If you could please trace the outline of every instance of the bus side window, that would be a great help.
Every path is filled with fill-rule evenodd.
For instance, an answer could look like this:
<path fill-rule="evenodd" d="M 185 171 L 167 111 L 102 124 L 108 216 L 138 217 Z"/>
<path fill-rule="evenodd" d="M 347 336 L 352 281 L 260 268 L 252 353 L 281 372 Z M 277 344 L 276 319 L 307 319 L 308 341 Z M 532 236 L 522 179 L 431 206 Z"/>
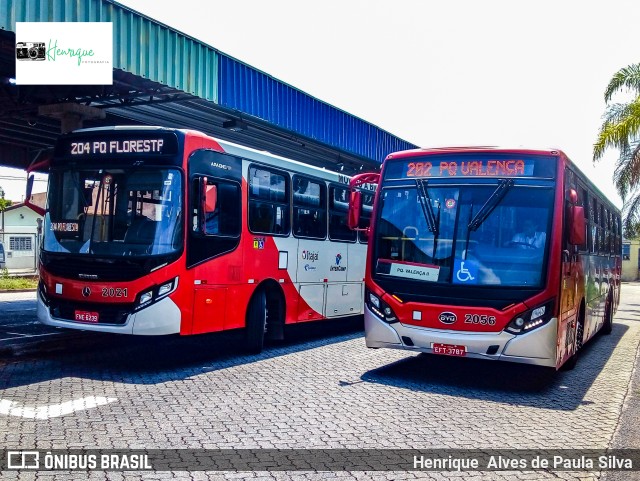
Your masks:
<path fill-rule="evenodd" d="M 357 232 L 350 229 L 347 225 L 348 197 L 349 189 L 335 186 L 330 186 L 329 191 L 329 238 L 333 240 L 355 242 L 357 239 Z"/>
<path fill-rule="evenodd" d="M 320 239 L 324 239 L 326 235 L 326 186 L 324 182 L 315 181 L 296 175 L 293 179 L 293 231 L 296 237 L 306 237 Z"/>
<path fill-rule="evenodd" d="M 289 176 L 283 173 L 275 172 L 262 167 L 253 166 L 249 167 L 249 205 L 248 218 L 249 228 L 251 232 L 268 234 L 285 235 L 289 234 L 290 203 L 289 198 Z"/>

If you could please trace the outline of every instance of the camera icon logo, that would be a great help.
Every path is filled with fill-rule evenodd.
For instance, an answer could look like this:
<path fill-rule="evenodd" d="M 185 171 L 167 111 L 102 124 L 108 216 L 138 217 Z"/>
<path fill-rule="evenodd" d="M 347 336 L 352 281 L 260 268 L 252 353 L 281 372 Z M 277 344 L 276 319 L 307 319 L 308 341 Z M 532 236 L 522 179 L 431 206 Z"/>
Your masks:
<path fill-rule="evenodd" d="M 16 59 L 19 60 L 37 61 L 41 61 L 45 60 L 46 54 L 46 47 L 44 42 L 18 42 L 16 45 Z"/>
<path fill-rule="evenodd" d="M 39 469 L 40 464 L 39 461 L 39 451 L 7 451 L 7 469 Z"/>

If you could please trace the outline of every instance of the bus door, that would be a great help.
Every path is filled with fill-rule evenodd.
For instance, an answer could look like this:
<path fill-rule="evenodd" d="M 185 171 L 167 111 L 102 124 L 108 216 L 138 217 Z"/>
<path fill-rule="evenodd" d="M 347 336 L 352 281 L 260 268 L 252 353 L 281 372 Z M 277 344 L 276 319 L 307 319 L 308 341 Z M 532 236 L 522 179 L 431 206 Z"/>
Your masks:
<path fill-rule="evenodd" d="M 194 280 L 192 321 L 190 333 L 194 334 L 218 331 L 241 326 L 238 322 L 237 304 L 229 300 L 239 298 L 242 268 L 242 256 L 238 249 L 240 243 L 242 211 L 240 175 L 241 171 L 241 159 L 210 150 L 198 150 L 189 159 L 190 178 L 191 206 L 189 210 L 189 230 L 187 250 L 187 265 L 192 271 Z"/>
<path fill-rule="evenodd" d="M 579 251 L 582 247 L 571 243 L 569 234 L 572 209 L 572 203 L 568 196 L 571 189 L 565 189 L 566 193 L 564 204 L 564 224 L 562 246 L 560 300 L 560 311 L 558 339 L 558 361 L 563 360 L 573 354 L 576 338 L 580 298 L 578 291 L 580 274 L 582 267 L 580 260 Z M 582 205 L 582 198 L 576 204 Z"/>
<path fill-rule="evenodd" d="M 298 307 L 298 321 L 305 321 L 321 319 L 324 315 L 324 308 L 329 265 L 329 255 L 327 251 L 328 242 L 308 239 L 298 239 L 298 251 L 299 255 L 297 277 L 299 283 L 300 301 Z"/>

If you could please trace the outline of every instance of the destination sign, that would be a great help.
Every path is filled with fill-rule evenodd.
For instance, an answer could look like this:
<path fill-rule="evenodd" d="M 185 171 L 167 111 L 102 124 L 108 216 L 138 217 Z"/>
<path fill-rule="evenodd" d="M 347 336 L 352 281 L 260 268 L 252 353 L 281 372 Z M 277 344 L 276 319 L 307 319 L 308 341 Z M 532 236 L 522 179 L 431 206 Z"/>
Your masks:
<path fill-rule="evenodd" d="M 451 156 L 434 156 L 424 157 L 413 157 L 406 159 L 388 160 L 385 170 L 385 178 L 431 178 L 464 177 L 542 177 L 550 178 L 554 177 L 556 161 L 554 157 L 530 156 Z"/>
<path fill-rule="evenodd" d="M 84 155 L 112 154 L 135 153 L 142 153 L 163 154 L 164 139 L 147 139 L 105 140 L 69 142 L 70 149 L 69 153 L 73 156 Z"/>
<path fill-rule="evenodd" d="M 175 155 L 178 151 L 177 135 L 171 133 L 160 132 L 156 133 L 146 132 L 116 132 L 110 135 L 100 133 L 96 135 L 71 135 L 61 138 L 56 145 L 54 158 L 82 159 L 88 161 L 105 157 L 151 157 Z"/>

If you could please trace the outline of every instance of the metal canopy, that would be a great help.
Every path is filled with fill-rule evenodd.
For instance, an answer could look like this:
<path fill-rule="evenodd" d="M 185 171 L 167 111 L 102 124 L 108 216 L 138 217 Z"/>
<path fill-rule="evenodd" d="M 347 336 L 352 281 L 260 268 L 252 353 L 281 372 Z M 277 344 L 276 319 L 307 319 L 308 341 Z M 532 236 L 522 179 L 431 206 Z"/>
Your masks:
<path fill-rule="evenodd" d="M 186 35 L 110 0 L 90 0 L 72 3 L 64 0 L 6 0 L 0 3 L 0 164 L 24 169 L 41 150 L 50 147 L 60 131 L 60 121 L 37 114 L 40 106 L 73 103 L 104 109 L 105 119 L 84 121 L 84 127 L 111 125 L 139 124 L 196 129 L 216 137 L 288 157 L 313 165 L 344 171 L 347 175 L 363 170 L 375 170 L 389 152 L 417 147 L 373 125 L 313 97 Z M 114 29 L 114 80 L 111 86 L 17 86 L 9 81 L 15 77 L 15 21 L 111 21 Z"/>

